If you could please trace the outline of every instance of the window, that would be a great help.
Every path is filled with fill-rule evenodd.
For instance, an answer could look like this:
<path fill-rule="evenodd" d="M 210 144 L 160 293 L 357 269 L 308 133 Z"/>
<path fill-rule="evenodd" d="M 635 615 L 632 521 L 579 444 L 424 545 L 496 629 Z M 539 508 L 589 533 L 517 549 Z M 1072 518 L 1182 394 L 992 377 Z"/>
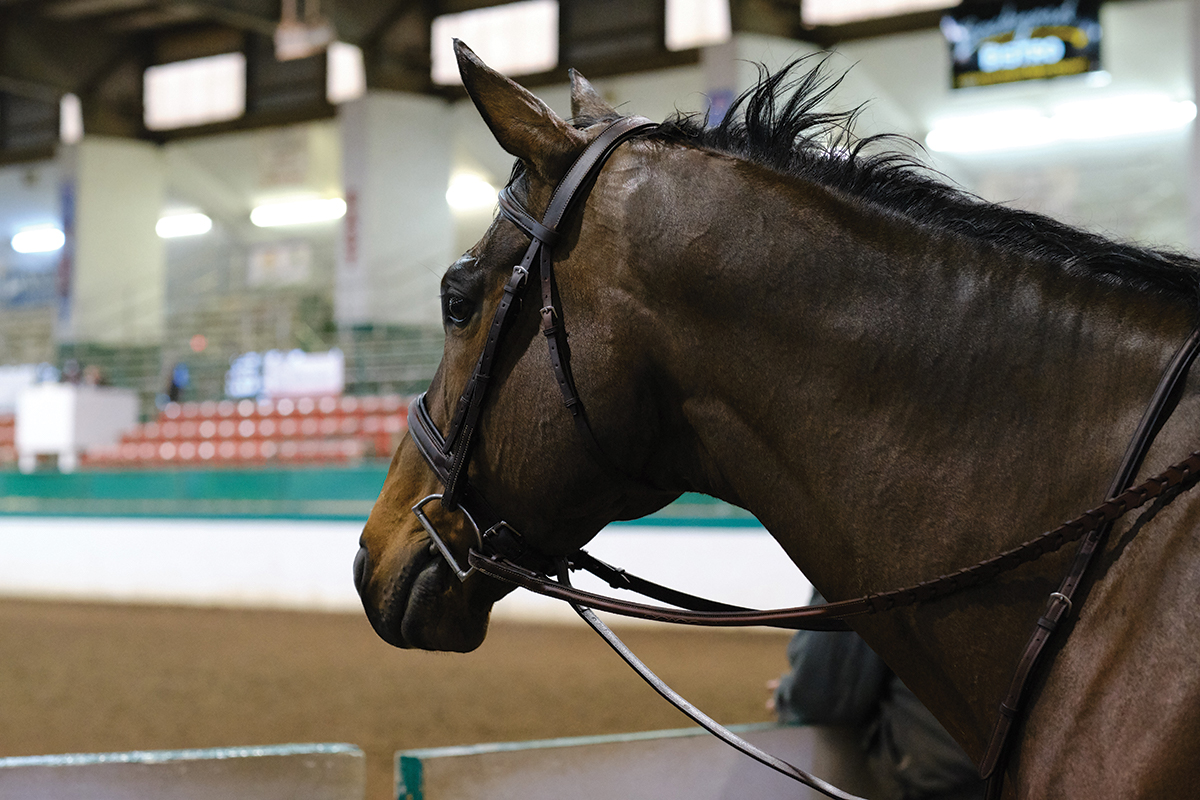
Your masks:
<path fill-rule="evenodd" d="M 801 12 L 802 22 L 807 25 L 836 25 L 878 18 L 894 16 L 928 10 L 949 8 L 959 4 L 959 0 L 801 0 Z"/>
<path fill-rule="evenodd" d="M 83 138 L 83 119 L 81 102 L 78 96 L 74 94 L 64 94 L 60 100 L 60 141 L 66 144 L 76 144 Z"/>
<path fill-rule="evenodd" d="M 666 28 L 665 43 L 669 50 L 676 51 L 717 44 L 727 41 L 732 34 L 729 0 L 666 0 Z"/>
<path fill-rule="evenodd" d="M 326 96 L 329 103 L 337 104 L 358 98 L 366 92 L 366 83 L 363 54 L 359 47 L 342 42 L 332 42 L 327 49 Z"/>
<path fill-rule="evenodd" d="M 243 53 L 228 53 L 214 56 L 170 63 L 146 68 L 144 75 L 144 120 L 147 128 L 154 130 L 166 130 L 236 119 L 245 112 L 246 92 L 246 61 Z"/>
<path fill-rule="evenodd" d="M 527 0 L 521 2 L 436 17 L 432 24 L 432 78 L 436 84 L 449 85 L 461 83 L 452 43 L 454 37 L 462 40 L 492 68 L 507 75 L 533 74 L 554 69 L 558 62 L 558 26 L 559 10 L 557 0 Z"/>

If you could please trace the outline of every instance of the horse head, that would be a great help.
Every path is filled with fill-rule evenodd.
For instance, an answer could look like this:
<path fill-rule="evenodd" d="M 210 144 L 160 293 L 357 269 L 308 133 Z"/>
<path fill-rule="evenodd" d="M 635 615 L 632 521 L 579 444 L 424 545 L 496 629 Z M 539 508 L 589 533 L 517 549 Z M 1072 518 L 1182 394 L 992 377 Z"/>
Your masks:
<path fill-rule="evenodd" d="M 447 269 L 440 283 L 445 341 L 443 359 L 419 408 L 409 412 L 423 414 L 429 435 L 466 451 L 461 468 L 477 506 L 449 499 L 450 492 L 411 437 L 406 437 L 395 455 L 380 496 L 365 526 L 355 564 L 355 581 L 371 623 L 382 638 L 399 647 L 470 652 L 483 641 L 492 604 L 509 590 L 504 584 L 465 568 L 468 551 L 480 544 L 480 505 L 517 529 L 522 545 L 548 559 L 574 551 L 612 520 L 645 515 L 675 497 L 644 479 L 656 413 L 652 371 L 646 350 L 622 344 L 648 332 L 639 317 L 634 280 L 625 269 L 631 250 L 624 232 L 631 227 L 622 197 L 643 179 L 641 144 L 633 141 L 611 156 L 595 186 L 563 220 L 554 249 L 554 296 L 570 330 L 570 366 L 600 453 L 590 452 L 573 423 L 548 360 L 535 286 L 496 324 L 498 307 L 512 294 L 510 283 L 531 238 L 511 221 L 499 215 L 479 242 Z M 483 64 L 464 44 L 455 43 L 465 89 L 501 146 L 519 159 L 509 190 L 538 220 L 574 159 L 619 116 L 580 75 L 572 73 L 572 108 L 578 127 L 568 124 L 531 93 Z M 472 434 L 454 436 L 457 409 L 480 392 Z M 490 338 L 502 335 L 502 341 L 482 378 L 477 366 Z"/>

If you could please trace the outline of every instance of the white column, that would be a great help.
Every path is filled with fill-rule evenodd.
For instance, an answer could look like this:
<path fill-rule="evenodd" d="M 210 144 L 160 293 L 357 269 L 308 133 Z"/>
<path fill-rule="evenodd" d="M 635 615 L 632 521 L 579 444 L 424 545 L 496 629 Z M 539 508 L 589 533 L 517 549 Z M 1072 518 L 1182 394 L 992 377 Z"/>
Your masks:
<path fill-rule="evenodd" d="M 63 148 L 59 155 L 63 184 L 64 225 L 67 238 L 60 273 L 61 308 L 55 337 L 61 342 L 89 342 L 116 345 L 140 345 L 160 343 L 163 334 L 165 299 L 165 254 L 155 228 L 163 202 L 165 175 L 160 149 L 152 143 L 105 137 L 87 137 L 77 144 Z"/>
<path fill-rule="evenodd" d="M 1200 252 L 1200 121 L 1194 121 L 1191 127 L 1191 137 L 1188 170 L 1188 207 L 1187 224 L 1188 241 L 1193 252 Z M 1188 59 L 1190 80 L 1195 101 L 1200 102 L 1200 97 L 1197 93 L 1200 89 L 1200 3 L 1192 2 L 1189 6 Z"/>
<path fill-rule="evenodd" d="M 439 277 L 453 259 L 454 225 L 445 197 L 449 177 L 453 135 L 449 108 L 443 100 L 399 93 L 373 92 L 338 108 L 343 150 L 342 164 L 347 207 L 335 278 L 335 319 L 339 325 L 378 324 L 435 325 L 440 322 Z"/>

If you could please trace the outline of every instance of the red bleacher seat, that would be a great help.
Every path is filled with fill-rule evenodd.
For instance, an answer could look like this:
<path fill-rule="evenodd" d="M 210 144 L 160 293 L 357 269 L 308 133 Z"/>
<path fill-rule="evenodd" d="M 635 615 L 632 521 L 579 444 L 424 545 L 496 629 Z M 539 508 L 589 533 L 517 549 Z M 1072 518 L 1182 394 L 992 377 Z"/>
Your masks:
<path fill-rule="evenodd" d="M 367 457 L 390 458 L 406 428 L 406 405 L 402 396 L 389 395 L 358 397 L 307 397 L 258 401 L 247 399 L 166 404 L 156 421 L 145 423 L 128 432 L 117 446 L 91 448 L 84 456 L 84 462 L 97 465 L 132 466 L 159 464 L 225 464 L 281 462 L 347 462 Z M 4 420 L 0 416 L 0 448 L 4 448 Z"/>

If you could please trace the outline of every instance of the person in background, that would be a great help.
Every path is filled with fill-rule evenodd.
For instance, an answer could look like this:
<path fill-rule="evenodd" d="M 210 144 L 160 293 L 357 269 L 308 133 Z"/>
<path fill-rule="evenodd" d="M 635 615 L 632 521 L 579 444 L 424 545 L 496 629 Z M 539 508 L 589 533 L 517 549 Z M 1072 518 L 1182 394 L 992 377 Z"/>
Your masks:
<path fill-rule="evenodd" d="M 180 401 L 185 391 L 190 386 L 190 372 L 187 364 L 183 362 L 178 362 L 173 366 L 170 377 L 166 394 L 168 401 L 174 403 Z"/>
<path fill-rule="evenodd" d="M 106 386 L 108 383 L 100 367 L 96 365 L 89 365 L 83 369 L 81 381 L 83 385 L 92 386 Z"/>
<path fill-rule="evenodd" d="M 82 371 L 79 362 L 74 359 L 67 359 L 64 363 L 60 378 L 61 382 L 71 384 L 79 384 L 82 379 Z"/>
<path fill-rule="evenodd" d="M 775 711 L 780 722 L 787 724 L 840 725 L 852 726 L 859 732 L 871 771 L 888 800 L 973 800 L 984 797 L 985 785 L 972 761 L 934 717 L 856 633 L 798 631 L 789 643 L 787 653 L 792 670 L 767 685 L 774 693 L 767 707 Z M 821 595 L 814 593 L 813 604 L 825 603 Z"/>

